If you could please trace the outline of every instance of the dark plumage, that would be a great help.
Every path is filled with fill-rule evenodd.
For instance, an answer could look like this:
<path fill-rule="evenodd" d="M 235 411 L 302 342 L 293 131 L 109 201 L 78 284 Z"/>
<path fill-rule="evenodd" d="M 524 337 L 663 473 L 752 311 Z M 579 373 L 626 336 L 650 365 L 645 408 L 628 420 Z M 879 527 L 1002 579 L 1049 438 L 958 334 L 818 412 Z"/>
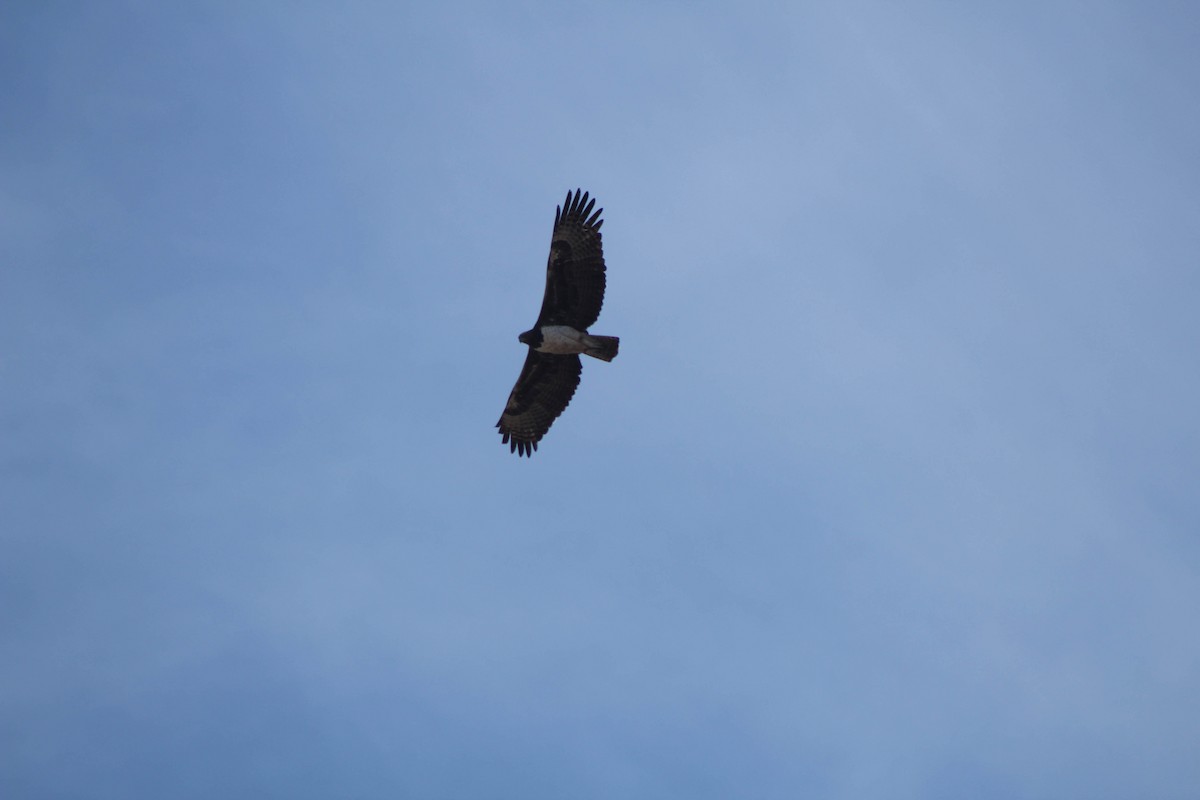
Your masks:
<path fill-rule="evenodd" d="M 586 329 L 597 320 L 604 300 L 606 279 L 600 232 L 602 208 L 592 212 L 595 201 L 577 189 L 573 195 L 569 191 L 562 207 L 557 207 L 547 268 L 546 286 L 541 311 L 533 328 L 518 337 L 529 349 L 524 365 L 497 426 L 510 451 L 527 456 L 537 449 L 538 443 L 569 403 L 579 383 L 581 368 L 580 353 L 610 361 L 618 354 L 618 337 L 590 335 Z"/>

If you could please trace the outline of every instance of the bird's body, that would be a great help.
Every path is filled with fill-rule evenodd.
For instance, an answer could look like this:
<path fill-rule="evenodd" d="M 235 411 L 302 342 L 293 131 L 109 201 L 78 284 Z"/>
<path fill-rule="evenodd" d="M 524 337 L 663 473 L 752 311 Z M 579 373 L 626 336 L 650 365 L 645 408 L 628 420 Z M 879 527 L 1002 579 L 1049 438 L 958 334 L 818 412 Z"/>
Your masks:
<path fill-rule="evenodd" d="M 618 337 L 594 336 L 567 325 L 548 325 L 525 332 L 519 336 L 519 341 L 529 345 L 539 353 L 559 355 L 587 354 L 610 362 L 617 352 Z"/>
<path fill-rule="evenodd" d="M 609 362 L 617 355 L 619 342 L 617 337 L 590 334 L 587 329 L 595 322 L 603 303 L 606 281 L 600 232 L 602 209 L 592 212 L 595 201 L 577 189 L 556 212 L 542 308 L 534 328 L 520 334 L 518 340 L 529 347 L 524 366 L 497 425 L 504 443 L 520 455 L 531 455 L 553 422 L 568 405 L 578 385 L 581 368 L 579 355 L 584 354 Z"/>

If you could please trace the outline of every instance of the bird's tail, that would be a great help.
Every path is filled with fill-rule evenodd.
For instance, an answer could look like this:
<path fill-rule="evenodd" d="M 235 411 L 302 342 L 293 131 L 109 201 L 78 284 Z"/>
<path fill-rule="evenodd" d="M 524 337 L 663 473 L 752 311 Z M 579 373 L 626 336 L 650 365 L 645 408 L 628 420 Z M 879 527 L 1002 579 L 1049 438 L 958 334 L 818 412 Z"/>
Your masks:
<path fill-rule="evenodd" d="M 614 336 L 609 336 L 589 335 L 586 342 L 587 346 L 585 353 L 590 356 L 609 362 L 613 360 L 618 353 L 619 342 L 619 338 Z"/>

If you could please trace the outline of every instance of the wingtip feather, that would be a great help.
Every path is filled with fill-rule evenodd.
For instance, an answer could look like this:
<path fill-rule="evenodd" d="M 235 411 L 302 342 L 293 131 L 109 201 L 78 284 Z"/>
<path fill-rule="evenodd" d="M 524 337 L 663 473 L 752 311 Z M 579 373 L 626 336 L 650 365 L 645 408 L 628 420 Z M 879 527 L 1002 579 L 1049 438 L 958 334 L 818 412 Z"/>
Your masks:
<path fill-rule="evenodd" d="M 594 209 L 596 202 L 596 198 L 590 196 L 590 193 L 578 188 L 573 191 L 568 190 L 564 203 L 560 206 L 556 206 L 555 227 L 570 220 L 577 222 L 598 231 L 603 222 L 601 218 L 604 208 Z"/>

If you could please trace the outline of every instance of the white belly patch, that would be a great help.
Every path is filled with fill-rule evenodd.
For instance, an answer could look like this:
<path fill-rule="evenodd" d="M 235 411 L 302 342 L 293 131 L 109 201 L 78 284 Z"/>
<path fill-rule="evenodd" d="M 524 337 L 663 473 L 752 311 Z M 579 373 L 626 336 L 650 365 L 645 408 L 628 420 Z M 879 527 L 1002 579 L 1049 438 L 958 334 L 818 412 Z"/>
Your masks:
<path fill-rule="evenodd" d="M 585 350 L 584 342 L 587 335 L 568 326 L 546 326 L 541 329 L 543 340 L 538 350 L 541 352 L 553 354 L 578 354 Z"/>

